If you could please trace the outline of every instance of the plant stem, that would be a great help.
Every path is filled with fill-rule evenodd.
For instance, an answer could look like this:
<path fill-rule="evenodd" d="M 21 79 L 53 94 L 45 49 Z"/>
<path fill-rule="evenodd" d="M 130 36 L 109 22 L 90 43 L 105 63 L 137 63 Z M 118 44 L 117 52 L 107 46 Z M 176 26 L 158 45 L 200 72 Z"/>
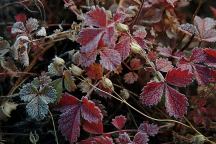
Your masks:
<path fill-rule="evenodd" d="M 54 121 L 53 116 L 50 110 L 49 111 L 49 112 L 52 122 L 54 133 L 56 144 L 60 144 L 58 142 L 58 138 L 56 130 Z"/>

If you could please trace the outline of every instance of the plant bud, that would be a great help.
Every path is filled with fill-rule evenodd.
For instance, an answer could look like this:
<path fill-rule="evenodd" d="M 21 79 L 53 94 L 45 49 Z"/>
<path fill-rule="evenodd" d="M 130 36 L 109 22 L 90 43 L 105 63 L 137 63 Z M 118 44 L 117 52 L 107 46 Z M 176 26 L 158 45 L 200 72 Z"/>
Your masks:
<path fill-rule="evenodd" d="M 60 66 L 65 64 L 65 62 L 62 58 L 55 56 L 55 58 L 53 60 L 53 64 L 56 65 Z"/>
<path fill-rule="evenodd" d="M 142 49 L 140 45 L 135 42 L 133 42 L 129 45 L 131 45 L 131 51 L 136 54 L 140 54 L 142 51 Z"/>
<path fill-rule="evenodd" d="M 126 25 L 121 23 L 117 23 L 116 25 L 116 29 L 121 32 L 127 32 L 129 29 L 130 28 Z"/>
<path fill-rule="evenodd" d="M 73 75 L 77 76 L 81 76 L 84 71 L 80 68 L 77 66 L 73 64 L 71 64 L 70 71 L 71 71 Z"/>
<path fill-rule="evenodd" d="M 8 117 L 12 117 L 10 115 L 13 110 L 15 110 L 18 105 L 19 104 L 14 104 L 16 103 L 6 101 L 6 102 L 3 103 L 0 108 L 0 119 L 6 119 Z"/>
<path fill-rule="evenodd" d="M 106 88 L 114 90 L 114 88 L 111 80 L 105 77 L 102 77 L 102 83 L 105 89 Z"/>
<path fill-rule="evenodd" d="M 120 95 L 123 99 L 127 100 L 130 96 L 130 95 L 127 89 L 123 89 L 120 91 Z"/>

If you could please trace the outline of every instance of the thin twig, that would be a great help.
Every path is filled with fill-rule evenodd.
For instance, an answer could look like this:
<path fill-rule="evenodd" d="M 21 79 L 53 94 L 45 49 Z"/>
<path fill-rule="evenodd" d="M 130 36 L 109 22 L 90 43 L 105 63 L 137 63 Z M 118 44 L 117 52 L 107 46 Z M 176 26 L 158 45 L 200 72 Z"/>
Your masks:
<path fill-rule="evenodd" d="M 54 120 L 53 117 L 53 116 L 50 110 L 49 111 L 49 112 L 52 122 L 54 133 L 56 144 L 59 144 L 58 139 L 57 133 Z"/>

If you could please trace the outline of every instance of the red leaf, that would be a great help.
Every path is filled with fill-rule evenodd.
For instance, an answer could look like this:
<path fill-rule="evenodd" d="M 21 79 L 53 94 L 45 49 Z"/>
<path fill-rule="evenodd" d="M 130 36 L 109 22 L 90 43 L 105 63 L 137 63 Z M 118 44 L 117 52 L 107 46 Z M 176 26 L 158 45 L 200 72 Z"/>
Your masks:
<path fill-rule="evenodd" d="M 103 125 L 102 121 L 100 121 L 97 123 L 89 123 L 88 121 L 84 121 L 83 125 L 82 125 L 84 130 L 87 132 L 91 133 L 92 134 L 102 134 L 103 132 Z"/>
<path fill-rule="evenodd" d="M 145 133 L 150 136 L 154 136 L 158 133 L 159 129 L 159 127 L 158 126 L 154 124 L 151 124 L 144 122 L 141 124 L 140 125 L 138 129 L 138 131 L 144 132 Z"/>
<path fill-rule="evenodd" d="M 77 98 L 66 93 L 65 93 L 62 98 L 61 97 L 60 104 L 61 108 L 57 109 L 62 113 L 58 122 L 60 131 L 66 138 L 68 140 L 72 143 L 76 142 L 78 137 L 80 136 L 80 134 L 81 116 L 82 116 L 83 124 L 83 129 L 88 132 L 90 133 L 97 134 L 103 133 L 103 125 L 102 121 L 103 115 L 101 114 L 101 110 L 96 106 L 95 105 L 93 101 L 89 100 L 85 97 L 82 98 L 82 102 L 77 99 Z"/>
<path fill-rule="evenodd" d="M 120 116 L 116 116 L 113 120 L 112 118 L 112 123 L 117 129 L 121 129 L 125 126 L 126 120 L 127 120 L 125 116 L 121 115 Z"/>
<path fill-rule="evenodd" d="M 138 132 L 134 137 L 133 144 L 148 144 L 149 138 L 148 140 L 148 135 L 147 134 L 142 132 Z"/>
<path fill-rule="evenodd" d="M 140 98 L 143 104 L 144 104 L 148 106 L 156 105 L 161 99 L 162 95 L 163 95 L 164 87 L 164 83 L 162 82 L 149 82 L 142 90 L 142 92 L 140 96 Z"/>
<path fill-rule="evenodd" d="M 158 59 L 156 59 L 156 66 L 157 70 L 164 72 L 168 72 L 169 70 L 173 68 L 173 66 L 171 62 L 166 59 L 160 58 Z"/>
<path fill-rule="evenodd" d="M 73 96 L 68 93 L 64 93 L 61 99 L 60 100 L 59 104 L 60 106 L 75 105 L 79 104 L 80 100 L 79 102 L 79 98 L 78 100 L 75 96 Z"/>
<path fill-rule="evenodd" d="M 176 118 L 182 118 L 187 111 L 188 101 L 187 103 L 187 98 L 182 94 L 177 91 L 171 87 L 170 86 L 166 86 L 166 90 L 165 94 L 166 98 L 165 103 L 166 109 L 170 116 L 174 116 Z"/>
<path fill-rule="evenodd" d="M 170 84 L 181 87 L 184 87 L 192 82 L 192 80 L 193 74 L 191 73 L 187 70 L 182 70 L 179 68 L 177 69 L 173 69 L 169 71 L 168 72 L 166 76 L 166 81 Z"/>
<path fill-rule="evenodd" d="M 105 136 L 100 136 L 102 137 L 98 137 L 94 138 L 96 144 L 114 144 L 112 138 Z"/>
<path fill-rule="evenodd" d="M 213 6 L 210 6 L 210 10 L 211 10 L 214 17 L 216 18 L 216 8 L 212 7 Z"/>
<path fill-rule="evenodd" d="M 23 13 L 20 13 L 15 16 L 16 22 L 23 22 L 23 23 L 27 20 L 27 16 Z"/>
<path fill-rule="evenodd" d="M 89 100 L 85 97 L 83 97 L 82 100 L 81 114 L 83 118 L 84 119 L 90 123 L 97 123 L 103 119 L 103 116 L 100 109 L 96 106 L 95 105 L 93 101 Z"/>
<path fill-rule="evenodd" d="M 131 144 L 132 142 L 130 139 L 129 135 L 125 132 L 123 134 L 119 134 L 119 136 L 116 140 L 117 143 L 120 144 Z"/>
<path fill-rule="evenodd" d="M 208 67 L 196 64 L 194 66 L 193 64 L 194 74 L 194 75 L 199 85 L 204 85 L 208 84 L 211 80 L 212 76 L 212 72 L 211 71 Z"/>
<path fill-rule="evenodd" d="M 122 36 L 124 37 L 121 37 L 120 41 L 116 44 L 115 50 L 116 50 L 120 53 L 122 60 L 122 61 L 126 59 L 129 55 L 131 48 L 130 44 L 131 42 L 130 37 L 126 36 Z"/>
<path fill-rule="evenodd" d="M 191 35 L 195 35 L 195 38 L 201 41 L 211 42 L 215 42 L 216 40 L 216 30 L 214 28 L 216 24 L 214 19 L 210 18 L 205 18 L 203 19 L 198 16 L 195 16 L 194 23 L 194 25 L 188 24 L 189 23 L 185 24 L 184 24 L 180 26 L 180 30 L 181 30 L 185 33 Z"/>
<path fill-rule="evenodd" d="M 216 50 L 208 48 L 206 48 L 202 51 L 204 51 L 206 58 L 205 63 L 209 65 L 208 66 L 216 67 Z"/>
<path fill-rule="evenodd" d="M 60 119 L 58 121 L 59 127 L 58 127 L 61 132 L 66 138 L 68 140 L 72 143 L 77 141 L 77 139 L 80 135 L 80 106 L 78 105 L 73 105 L 69 106 L 69 105 L 61 108 L 60 111 L 63 113 L 60 115 Z"/>
<path fill-rule="evenodd" d="M 97 5 L 96 7 L 92 7 L 94 8 L 90 11 L 86 13 L 85 19 L 85 23 L 90 26 L 102 27 L 106 27 L 107 23 L 107 17 L 106 12 L 104 8 L 99 8 Z"/>
<path fill-rule="evenodd" d="M 86 67 L 94 63 L 96 59 L 97 55 L 97 51 L 95 51 L 97 50 L 85 53 L 80 53 L 80 61 L 81 65 L 85 66 Z"/>
<path fill-rule="evenodd" d="M 130 73 L 126 73 L 124 76 L 124 81 L 128 84 L 132 84 L 136 81 L 138 80 L 138 74 L 137 74 L 134 72 L 128 72 Z"/>
<path fill-rule="evenodd" d="M 108 69 L 106 70 L 111 70 L 111 71 L 116 69 L 118 65 L 119 66 L 121 63 L 121 57 L 119 53 L 115 50 L 113 49 L 109 49 L 107 48 L 100 51 L 100 58 L 101 58 L 100 62 L 104 68 Z"/>
<path fill-rule="evenodd" d="M 84 28 L 86 29 L 82 29 L 77 40 L 78 44 L 79 42 L 81 46 L 82 44 L 81 51 L 82 52 L 88 52 L 92 51 L 97 48 L 101 38 L 104 33 L 104 29 L 100 28 Z"/>
<path fill-rule="evenodd" d="M 97 80 L 101 79 L 103 75 L 103 70 L 101 64 L 93 63 L 95 64 L 90 65 L 87 69 L 87 74 L 88 78 L 92 79 Z"/>
<path fill-rule="evenodd" d="M 141 68 L 142 66 L 140 59 L 136 58 L 133 58 L 130 62 L 130 66 L 133 70 L 137 70 Z"/>

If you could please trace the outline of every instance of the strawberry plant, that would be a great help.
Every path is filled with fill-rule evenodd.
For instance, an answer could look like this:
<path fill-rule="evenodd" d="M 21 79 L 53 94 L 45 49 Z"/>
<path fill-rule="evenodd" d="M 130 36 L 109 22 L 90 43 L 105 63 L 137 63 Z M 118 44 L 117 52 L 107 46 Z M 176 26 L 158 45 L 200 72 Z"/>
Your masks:
<path fill-rule="evenodd" d="M 3 23 L 0 40 L 0 139 L 0 143 L 25 143 L 88 144 L 142 144 L 165 143 L 194 143 L 198 144 L 207 143 L 215 144 L 216 100 L 215 96 L 216 68 L 216 51 L 215 47 L 216 35 L 215 5 L 212 1 L 197 0 L 188 1 L 174 0 L 85 0 L 71 0 L 53 1 L 47 0 L 21 1 L 15 2 L 2 2 L 1 10 L 14 7 L 21 10 L 14 14 L 13 18 L 7 17 L 8 11 L 4 11 L 0 18 Z M 5 23 L 2 18 L 6 17 Z M 206 10 L 212 13 L 207 14 Z M 7 24 L 7 20 L 12 21 Z"/>

